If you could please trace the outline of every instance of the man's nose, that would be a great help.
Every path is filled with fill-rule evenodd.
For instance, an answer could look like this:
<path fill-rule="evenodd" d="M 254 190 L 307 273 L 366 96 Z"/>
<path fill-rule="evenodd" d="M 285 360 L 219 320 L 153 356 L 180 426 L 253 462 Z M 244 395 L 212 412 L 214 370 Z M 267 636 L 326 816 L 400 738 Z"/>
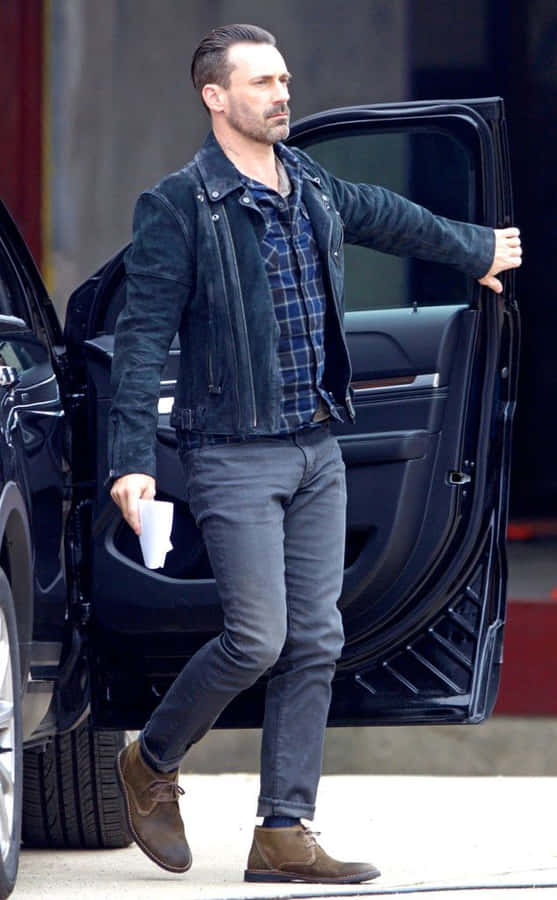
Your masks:
<path fill-rule="evenodd" d="M 288 85 L 282 82 L 278 82 L 276 92 L 277 102 L 282 102 L 284 103 L 289 101 L 290 97 Z"/>

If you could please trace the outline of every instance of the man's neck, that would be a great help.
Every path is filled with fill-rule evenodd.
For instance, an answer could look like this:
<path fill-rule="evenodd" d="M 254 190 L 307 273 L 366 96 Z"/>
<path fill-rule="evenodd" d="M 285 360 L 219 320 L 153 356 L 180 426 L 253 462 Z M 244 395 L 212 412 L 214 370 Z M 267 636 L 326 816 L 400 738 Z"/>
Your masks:
<path fill-rule="evenodd" d="M 280 185 L 276 164 L 276 159 L 273 145 L 269 145 L 253 140 L 235 132 L 231 133 L 229 129 L 220 129 L 214 128 L 215 137 L 224 153 L 239 171 L 246 176 L 270 187 L 274 190 L 278 190 Z"/>

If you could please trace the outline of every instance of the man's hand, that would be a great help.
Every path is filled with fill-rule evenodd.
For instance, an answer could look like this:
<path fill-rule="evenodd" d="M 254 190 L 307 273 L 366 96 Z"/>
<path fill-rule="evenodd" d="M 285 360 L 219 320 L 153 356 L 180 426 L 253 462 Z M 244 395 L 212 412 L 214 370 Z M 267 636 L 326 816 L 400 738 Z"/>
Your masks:
<path fill-rule="evenodd" d="M 138 499 L 153 499 L 155 495 L 155 478 L 142 474 L 127 474 L 117 479 L 113 484 L 111 491 L 111 497 L 121 510 L 126 521 L 138 536 L 141 532 Z"/>
<path fill-rule="evenodd" d="M 520 266 L 522 253 L 519 228 L 512 227 L 503 229 L 494 229 L 495 237 L 495 251 L 491 267 L 485 275 L 478 280 L 480 284 L 485 285 L 497 293 L 501 293 L 503 289 L 501 281 L 495 276 L 502 271 Z"/>

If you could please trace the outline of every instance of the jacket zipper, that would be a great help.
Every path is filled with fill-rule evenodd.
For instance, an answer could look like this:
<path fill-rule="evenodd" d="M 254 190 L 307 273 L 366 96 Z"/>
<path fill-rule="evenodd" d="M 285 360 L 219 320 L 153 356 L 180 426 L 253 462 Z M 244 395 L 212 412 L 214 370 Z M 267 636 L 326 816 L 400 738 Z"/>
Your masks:
<path fill-rule="evenodd" d="M 212 343 L 214 339 L 215 325 L 215 314 L 213 294 L 210 290 L 208 296 L 209 317 L 208 324 L 209 328 L 208 347 L 208 387 L 209 393 L 213 393 L 214 385 L 213 360 Z"/>
<path fill-rule="evenodd" d="M 334 305 L 340 338 L 345 350 L 345 355 L 350 368 L 350 357 L 344 331 L 343 317 L 341 314 L 340 304 L 333 279 L 331 273 L 331 258 L 333 251 L 332 245 L 333 223 L 332 216 L 329 219 L 329 231 L 327 243 L 328 250 L 327 257 L 328 278 Z M 354 421 L 355 417 L 355 413 L 350 393 L 350 378 L 345 388 L 345 393 L 344 404 L 351 420 Z M 339 247 L 341 246 L 344 238 L 344 226 L 341 225 L 341 240 Z"/>
<path fill-rule="evenodd" d="M 234 380 L 234 391 L 236 404 L 238 427 L 241 428 L 241 414 L 239 392 L 238 382 L 239 374 L 239 370 L 237 350 L 234 340 L 232 340 L 232 350 L 234 357 L 236 372 L 236 376 Z M 217 233 L 212 217 L 210 216 L 211 225 L 213 230 L 215 242 L 217 249 L 217 254 L 222 281 L 223 289 L 226 284 L 222 259 L 222 256 Z M 225 305 L 227 316 L 231 334 L 232 334 L 232 326 L 229 305 L 226 301 Z"/>
<path fill-rule="evenodd" d="M 216 346 L 215 329 L 215 323 L 214 310 L 210 309 L 209 330 L 208 355 L 208 387 L 209 393 L 219 393 L 218 387 L 215 383 L 214 375 L 212 343 L 214 340 Z M 212 307 L 212 299 L 211 298 L 210 303 Z"/>
<path fill-rule="evenodd" d="M 254 429 L 257 425 L 257 420 L 255 396 L 253 372 L 251 361 L 251 354 L 246 320 L 240 279 L 231 231 L 226 211 L 223 206 L 221 213 L 226 228 L 230 246 L 230 250 L 232 257 L 240 301 L 240 305 L 242 329 L 244 341 L 247 352 L 247 358 L 249 378 L 249 384 L 251 407 L 251 424 Z"/>

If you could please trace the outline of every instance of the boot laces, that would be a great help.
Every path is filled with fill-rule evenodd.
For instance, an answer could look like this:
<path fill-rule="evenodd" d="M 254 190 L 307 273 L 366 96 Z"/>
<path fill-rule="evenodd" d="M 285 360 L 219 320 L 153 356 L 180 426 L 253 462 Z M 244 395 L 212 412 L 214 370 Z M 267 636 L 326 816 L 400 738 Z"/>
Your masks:
<path fill-rule="evenodd" d="M 309 827 L 302 825 L 303 833 L 304 833 L 306 846 L 310 848 L 317 847 L 319 846 L 316 838 L 322 833 L 319 831 L 312 831 Z"/>
<path fill-rule="evenodd" d="M 156 802 L 166 802 L 177 801 L 179 796 L 186 794 L 184 790 L 177 782 L 164 780 L 155 780 L 149 786 L 149 791 Z"/>

